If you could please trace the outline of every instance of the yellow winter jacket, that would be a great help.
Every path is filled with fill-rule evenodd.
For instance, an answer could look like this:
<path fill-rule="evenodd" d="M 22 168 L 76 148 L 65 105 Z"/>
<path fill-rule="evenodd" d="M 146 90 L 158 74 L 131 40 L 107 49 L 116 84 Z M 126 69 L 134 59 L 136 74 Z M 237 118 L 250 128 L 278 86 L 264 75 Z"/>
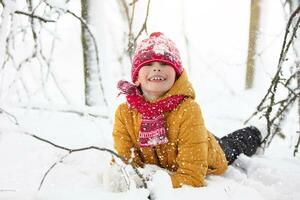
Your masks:
<path fill-rule="evenodd" d="M 155 164 L 170 171 L 172 183 L 174 188 L 180 187 L 185 184 L 197 187 L 204 186 L 204 180 L 207 174 L 223 174 L 227 168 L 227 162 L 223 151 L 213 135 L 206 129 L 199 105 L 195 101 L 195 93 L 190 82 L 188 80 L 185 70 L 172 87 L 161 99 L 174 95 L 184 95 L 188 97 L 172 111 L 164 113 L 166 121 L 166 129 L 168 132 L 168 143 L 154 147 L 140 147 L 138 141 L 141 120 L 141 116 L 136 110 L 129 108 L 126 103 L 121 104 L 116 110 L 113 134 L 115 148 L 119 154 L 127 160 L 133 157 L 133 161 L 135 165 L 141 167 L 145 164 Z"/>

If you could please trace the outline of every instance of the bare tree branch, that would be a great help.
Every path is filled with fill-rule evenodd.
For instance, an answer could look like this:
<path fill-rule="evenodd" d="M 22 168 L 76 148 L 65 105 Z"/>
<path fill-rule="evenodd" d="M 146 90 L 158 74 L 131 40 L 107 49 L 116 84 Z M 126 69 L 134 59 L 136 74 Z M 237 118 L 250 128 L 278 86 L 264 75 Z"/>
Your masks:
<path fill-rule="evenodd" d="M 2 114 L 2 113 L 7 115 L 8 117 L 14 124 L 19 125 L 19 124 L 16 117 L 8 112 L 1 108 L 0 109 L 0 114 Z"/>
<path fill-rule="evenodd" d="M 292 24 L 293 19 L 295 18 L 298 13 L 299 15 L 300 9 L 300 3 L 296 10 L 292 13 L 288 21 L 286 29 L 286 33 L 285 35 L 283 44 L 282 49 L 280 55 L 279 62 L 278 66 L 286 57 L 286 53 L 288 52 L 289 48 L 292 43 L 294 38 L 295 38 L 296 33 L 299 27 L 299 23 L 300 19 L 298 19 L 298 20 L 295 27 L 294 27 L 291 38 L 286 45 L 288 33 L 289 33 L 289 29 Z"/>
<path fill-rule="evenodd" d="M 134 4 L 138 1 L 134 1 L 136 2 L 129 4 L 132 5 L 132 9 L 131 16 L 129 19 L 129 30 L 132 31 L 132 27 L 135 11 L 135 5 L 137 4 Z"/>
<path fill-rule="evenodd" d="M 138 3 L 138 0 L 134 0 L 130 3 L 129 4 L 130 6 L 134 5 L 137 1 Z"/>
<path fill-rule="evenodd" d="M 76 114 L 80 116 L 88 115 L 93 117 L 98 118 L 108 119 L 109 117 L 107 115 L 103 115 L 99 113 L 94 113 L 90 111 L 86 111 L 78 109 L 79 110 L 77 110 L 70 108 L 63 108 L 65 107 L 57 108 L 59 107 L 53 108 L 38 106 L 33 106 L 27 105 L 25 106 L 18 106 L 19 108 L 26 109 L 39 110 L 46 111 L 63 112 Z"/>
<path fill-rule="evenodd" d="M 108 106 L 108 102 L 105 96 L 104 88 L 103 86 L 103 82 L 101 74 L 102 74 L 100 68 L 99 53 L 97 44 L 96 39 L 92 33 L 88 26 L 83 20 L 83 19 L 79 17 L 74 13 L 69 10 L 65 11 L 70 14 L 79 20 L 83 26 L 88 32 L 93 41 L 94 46 L 95 50 L 96 59 L 97 63 L 98 75 L 99 73 L 98 77 L 100 85 L 100 88 L 103 95 L 103 100 L 106 106 Z"/>
<path fill-rule="evenodd" d="M 26 86 L 25 82 L 22 78 L 20 71 L 25 64 L 31 62 L 36 59 L 39 63 L 40 61 L 39 52 L 42 53 L 42 49 L 40 47 L 38 39 L 41 31 L 41 28 L 37 33 L 36 28 L 34 21 L 35 18 L 39 19 L 39 22 L 43 21 L 48 20 L 39 16 L 35 15 L 35 10 L 41 5 L 42 1 L 41 0 L 33 10 L 32 7 L 32 2 L 31 0 L 27 0 L 28 6 L 28 13 L 23 11 L 15 11 L 14 14 L 19 14 L 29 16 L 29 21 L 31 25 L 31 29 L 32 35 L 34 42 L 33 52 L 31 54 L 18 64 L 17 65 L 14 61 L 15 57 L 13 56 L 15 52 L 11 52 L 10 45 L 11 39 L 13 43 L 15 39 L 15 35 L 13 33 L 14 28 L 12 26 L 10 29 L 10 33 L 6 41 L 6 53 L 7 57 L 4 62 L 2 66 L 2 71 L 8 62 L 8 61 L 12 61 L 13 62 L 13 66 L 16 70 L 15 77 L 9 85 L 7 89 L 11 89 L 19 79 L 21 84 L 28 98 L 30 98 L 29 91 L 28 87 Z M 15 15 L 11 15 L 11 27 L 14 23 L 13 18 Z M 43 71 L 42 69 L 44 65 L 40 62 L 41 71 Z M 48 100 L 45 89 L 43 91 L 47 100 Z M 55 23 L 57 21 L 51 20 Z M 42 81 L 43 83 L 43 79 L 41 79 Z M 19 94 L 17 90 L 17 94 Z"/>
<path fill-rule="evenodd" d="M 16 71 L 16 75 L 12 82 L 8 87 L 10 89 L 14 83 L 18 80 L 20 80 L 20 82 L 24 90 L 27 95 L 28 98 L 29 96 L 29 92 L 26 85 L 24 80 L 19 76 L 18 71 L 18 67 L 14 60 L 14 58 L 11 52 L 10 47 L 12 45 L 14 38 L 13 29 L 14 19 L 14 15 L 11 14 L 10 17 L 10 27 L 8 36 L 5 41 L 5 48 L 6 58 L 2 64 L 1 69 L 1 70 L 5 70 L 4 69 L 6 65 L 9 61 L 12 61 L 13 66 Z"/>
<path fill-rule="evenodd" d="M 137 36 L 135 37 L 134 41 L 135 45 L 138 38 L 139 38 L 143 31 L 147 32 L 145 33 L 149 32 L 147 30 L 147 24 L 150 8 L 150 4 L 151 0 L 148 0 L 146 15 L 144 22 L 141 29 L 140 30 Z"/>
<path fill-rule="evenodd" d="M 300 131 L 297 131 L 298 135 L 299 133 L 297 144 L 295 146 L 293 154 L 295 157 L 298 152 L 298 150 L 300 142 Z"/>
<path fill-rule="evenodd" d="M 126 0 L 120 0 L 122 1 L 118 1 L 120 4 L 121 2 L 121 4 L 125 11 L 125 15 L 128 22 L 132 21 L 130 19 L 129 13 L 129 9 L 126 3 Z M 129 28 L 129 32 L 131 29 L 130 26 L 131 28 L 130 24 L 131 23 L 128 23 Z"/>
<path fill-rule="evenodd" d="M 134 0 L 128 5 L 132 6 L 131 15 L 131 17 L 129 13 L 129 9 L 127 5 L 125 0 L 121 0 L 122 5 L 125 11 L 125 13 L 128 25 L 129 32 L 128 35 L 128 47 L 127 52 L 129 53 L 130 61 L 136 46 L 136 43 L 138 39 L 144 30 L 147 34 L 147 23 L 150 10 L 150 4 L 151 0 L 148 0 L 146 14 L 145 19 L 142 26 L 137 35 L 137 36 L 134 37 L 134 34 L 132 30 L 132 26 L 134 18 L 135 10 L 135 5 L 137 2 L 137 0 Z"/>
<path fill-rule="evenodd" d="M 296 34 L 299 29 L 300 19 L 299 12 L 300 14 L 300 6 L 300 4 L 291 15 L 289 19 L 287 24 L 282 47 L 280 54 L 276 72 L 267 91 L 265 95 L 257 107 L 256 111 L 244 122 L 247 123 L 253 117 L 259 113 L 261 113 L 265 118 L 267 122 L 267 127 L 268 133 L 263 142 L 264 146 L 265 147 L 269 146 L 271 142 L 275 135 L 284 136 L 281 132 L 281 124 L 285 119 L 293 104 L 296 100 L 300 98 L 298 90 L 300 88 L 294 88 L 290 87 L 291 82 L 295 79 L 297 73 L 293 73 L 290 77 L 286 79 L 282 72 L 283 65 L 287 58 L 287 54 L 295 38 L 296 38 Z M 282 88 L 288 91 L 286 99 L 276 102 L 276 97 L 278 87 L 284 87 Z M 293 24 L 294 20 L 296 22 Z M 275 108 L 278 104 L 279 106 Z M 295 17 L 298 16 L 298 18 Z"/>
<path fill-rule="evenodd" d="M 27 13 L 22 11 L 15 11 L 16 14 L 19 14 L 31 17 L 32 18 L 34 18 L 46 23 L 51 22 L 57 22 L 55 20 L 47 19 L 44 18 L 40 16 L 35 15 L 31 13 Z"/>
<path fill-rule="evenodd" d="M 91 38 L 92 39 L 95 50 L 96 62 L 97 62 L 98 78 L 100 86 L 100 89 L 103 95 L 103 100 L 106 106 L 108 106 L 108 102 L 105 96 L 105 95 L 102 78 L 101 73 L 99 57 L 99 52 L 98 47 L 95 36 L 93 34 L 89 27 L 83 19 L 75 14 L 75 13 L 69 10 L 66 10 L 62 8 L 55 7 L 50 4 L 45 0 L 43 0 L 44 3 L 51 8 L 55 8 L 63 12 L 71 15 L 80 21 L 82 26 L 86 29 Z"/>
<path fill-rule="evenodd" d="M 133 162 L 128 163 L 128 161 L 123 157 L 118 154 L 112 150 L 105 148 L 101 148 L 96 146 L 92 146 L 80 148 L 73 149 L 58 145 L 50 141 L 28 132 L 23 132 L 23 133 L 32 137 L 36 139 L 46 143 L 56 148 L 67 151 L 68 153 L 63 157 L 59 160 L 62 160 L 69 155 L 73 153 L 78 152 L 89 150 L 95 150 L 107 152 L 121 160 L 123 163 L 127 163 L 132 167 L 135 172 L 141 179 L 143 183 L 144 188 L 147 188 L 147 185 L 146 180 L 136 167 Z M 42 186 L 43 181 L 44 182 L 47 175 L 59 162 L 55 163 L 49 168 L 44 176 L 42 181 L 39 187 L 39 190 Z"/>
<path fill-rule="evenodd" d="M 281 71 L 282 66 L 282 62 L 285 60 L 286 54 L 289 49 L 291 43 L 295 36 L 295 32 L 296 32 L 298 27 L 294 27 L 297 29 L 294 29 L 293 34 L 293 35 L 288 43 L 287 47 L 286 48 L 287 38 L 289 33 L 289 29 L 291 25 L 293 19 L 300 9 L 300 4 L 299 6 L 296 10 L 291 16 L 289 20 L 287 25 L 285 34 L 284 39 L 283 45 L 281 51 L 278 63 L 278 69 L 275 75 L 272 80 L 271 84 L 266 94 L 261 101 L 257 107 L 257 110 L 260 111 L 261 109 L 261 107 L 266 100 L 268 96 L 273 88 L 274 84 L 275 83 L 279 80 L 279 76 Z M 247 123 L 251 118 L 244 122 Z M 297 23 L 298 25 L 300 24 L 298 23 Z M 254 116 L 253 114 L 252 118 Z M 298 21 L 299 23 L 299 20 Z"/>
<path fill-rule="evenodd" d="M 119 7 L 121 11 L 121 14 L 125 14 L 126 21 L 128 26 L 128 35 L 127 33 L 128 39 L 127 47 L 126 51 L 129 57 L 131 64 L 132 62 L 132 60 L 131 53 L 133 53 L 128 50 L 131 48 L 129 47 L 133 45 L 134 46 L 133 42 L 134 40 L 134 35 L 132 30 L 132 26 L 133 20 L 135 9 L 135 3 L 133 7 L 132 6 L 131 16 L 129 13 L 129 8 L 126 2 L 126 0 L 120 0 L 122 1 L 117 1 L 120 5 Z M 124 8 L 124 13 L 123 11 Z"/>
<path fill-rule="evenodd" d="M 297 131 L 298 135 L 298 140 L 295 146 L 293 154 L 295 157 L 298 152 L 298 150 L 300 142 L 300 98 L 298 98 L 298 103 L 297 101 L 298 105 L 297 104 L 298 108 L 298 125 L 299 130 Z M 296 89 L 300 89 L 300 63 L 298 60 L 297 65 L 298 70 L 297 73 L 297 86 L 298 88 Z"/>
<path fill-rule="evenodd" d="M 17 190 L 9 189 L 0 189 L 0 192 L 17 192 Z"/>
<path fill-rule="evenodd" d="M 20 78 L 21 87 L 25 89 L 20 93 L 26 93 L 28 98 L 30 98 L 30 92 L 25 83 L 22 79 L 21 75 L 21 70 L 25 65 L 34 61 L 38 61 L 40 65 L 41 71 L 40 75 L 41 77 L 41 88 L 44 95 L 47 100 L 51 100 L 47 93 L 44 76 L 44 67 L 48 67 L 48 72 L 46 78 L 50 75 L 59 91 L 62 95 L 64 99 L 68 104 L 70 101 L 67 97 L 62 89 L 59 85 L 57 80 L 53 73 L 50 69 L 50 57 L 48 60 L 44 54 L 41 40 L 40 33 L 42 29 L 42 22 L 46 21 L 57 22 L 59 17 L 55 20 L 43 18 L 44 14 L 36 15 L 37 10 L 41 11 L 43 8 L 45 13 L 47 8 L 50 8 L 50 11 L 53 10 L 60 16 L 62 14 L 70 14 L 76 17 L 83 25 L 88 32 L 93 41 L 95 47 L 95 51 L 97 62 L 97 68 L 99 76 L 98 76 L 100 88 L 102 92 L 105 105 L 109 105 L 105 97 L 104 89 L 102 84 L 102 80 L 99 63 L 99 55 L 97 46 L 95 38 L 90 30 L 84 21 L 69 10 L 65 10 L 59 7 L 55 7 L 48 3 L 44 0 L 39 0 L 37 4 L 33 8 L 32 0 L 27 0 L 28 7 L 28 11 L 17 11 L 13 14 L 25 15 L 29 17 L 29 21 L 31 25 L 31 29 L 32 35 L 34 42 L 33 51 L 26 57 L 21 61 L 15 65 L 16 72 L 15 77 L 8 85 L 8 90 L 10 90 L 17 82 Z M 1 71 L 11 60 L 13 63 L 15 58 L 13 53 L 8 48 L 9 44 L 9 40 L 7 40 L 6 56 L 3 64 L 2 62 Z M 8 38 L 13 37 L 13 34 L 9 34 Z M 38 22 L 33 19 L 38 19 Z M 40 5 L 47 5 L 43 7 Z M 11 32 L 13 29 L 11 27 Z M 53 44 L 51 48 L 53 49 Z M 37 89 L 40 90 L 40 88 Z"/>
<path fill-rule="evenodd" d="M 56 42 L 56 37 L 53 37 L 52 39 L 50 51 L 48 58 L 45 56 L 43 50 L 42 52 L 42 48 L 40 48 L 39 52 L 43 60 L 46 63 L 47 67 L 47 71 L 45 79 L 46 83 L 49 79 L 50 76 L 54 82 L 55 85 L 58 90 L 66 102 L 68 104 L 72 103 L 71 102 L 67 95 L 66 95 L 64 90 L 63 89 L 60 85 L 58 80 L 57 79 L 53 70 L 52 69 L 52 57 L 53 55 Z M 61 16 L 59 15 L 58 15 L 56 20 L 58 21 L 59 20 Z M 55 33 L 57 29 L 57 22 L 55 25 Z M 45 84 L 44 82 L 43 80 L 43 84 Z M 41 44 L 43 43 L 41 42 L 40 42 Z M 44 85 L 43 87 L 45 87 Z"/>
<path fill-rule="evenodd" d="M 64 162 L 62 161 L 70 155 L 70 153 L 69 153 L 65 155 L 56 162 L 50 166 L 50 167 L 46 172 L 43 177 L 39 185 L 38 190 L 40 191 L 43 184 L 47 176 L 54 167 L 58 165 L 58 164 Z"/>

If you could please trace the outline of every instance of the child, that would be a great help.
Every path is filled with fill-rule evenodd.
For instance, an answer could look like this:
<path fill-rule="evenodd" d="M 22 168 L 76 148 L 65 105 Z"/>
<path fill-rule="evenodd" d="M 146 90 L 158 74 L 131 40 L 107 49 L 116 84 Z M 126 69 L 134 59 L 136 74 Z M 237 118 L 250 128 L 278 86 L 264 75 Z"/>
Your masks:
<path fill-rule="evenodd" d="M 151 34 L 150 37 L 144 40 L 139 44 L 133 57 L 132 72 L 132 81 L 134 84 L 124 81 L 118 82 L 118 87 L 125 96 L 126 94 L 127 102 L 120 105 L 116 112 L 113 134 L 116 151 L 128 161 L 132 161 L 135 165 L 141 167 L 146 164 L 153 164 L 168 170 L 172 181 L 173 187 L 177 188 L 183 185 L 189 185 L 197 187 L 204 186 L 206 175 L 213 174 L 222 174 L 227 170 L 227 165 L 232 163 L 236 159 L 239 154 L 244 153 L 249 156 L 253 155 L 260 144 L 261 138 L 260 132 L 254 127 L 249 127 L 239 130 L 220 139 L 217 138 L 206 129 L 200 108 L 195 99 L 195 93 L 191 84 L 188 80 L 186 71 L 182 67 L 179 52 L 173 42 L 161 33 L 157 32 Z"/>

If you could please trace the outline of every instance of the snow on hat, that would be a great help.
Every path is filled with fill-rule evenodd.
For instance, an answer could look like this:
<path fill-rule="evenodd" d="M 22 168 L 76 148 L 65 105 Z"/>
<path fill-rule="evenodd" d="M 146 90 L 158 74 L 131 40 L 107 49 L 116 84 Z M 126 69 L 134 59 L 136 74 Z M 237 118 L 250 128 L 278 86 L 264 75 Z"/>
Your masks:
<path fill-rule="evenodd" d="M 155 32 L 150 35 L 150 37 L 141 41 L 138 45 L 134 54 L 131 74 L 133 83 L 137 80 L 138 72 L 143 66 L 152 62 L 162 62 L 167 64 L 173 67 L 177 75 L 180 76 L 183 70 L 180 55 L 178 50 L 174 42 L 167 38 L 163 33 L 159 32 Z"/>

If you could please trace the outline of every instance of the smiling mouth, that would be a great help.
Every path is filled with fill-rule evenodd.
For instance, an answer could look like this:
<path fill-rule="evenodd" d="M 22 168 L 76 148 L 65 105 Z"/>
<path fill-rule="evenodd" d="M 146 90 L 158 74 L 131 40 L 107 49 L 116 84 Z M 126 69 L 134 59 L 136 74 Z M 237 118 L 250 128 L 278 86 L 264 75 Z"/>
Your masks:
<path fill-rule="evenodd" d="M 164 77 L 160 76 L 155 76 L 151 77 L 147 80 L 152 81 L 165 81 L 166 79 Z"/>

